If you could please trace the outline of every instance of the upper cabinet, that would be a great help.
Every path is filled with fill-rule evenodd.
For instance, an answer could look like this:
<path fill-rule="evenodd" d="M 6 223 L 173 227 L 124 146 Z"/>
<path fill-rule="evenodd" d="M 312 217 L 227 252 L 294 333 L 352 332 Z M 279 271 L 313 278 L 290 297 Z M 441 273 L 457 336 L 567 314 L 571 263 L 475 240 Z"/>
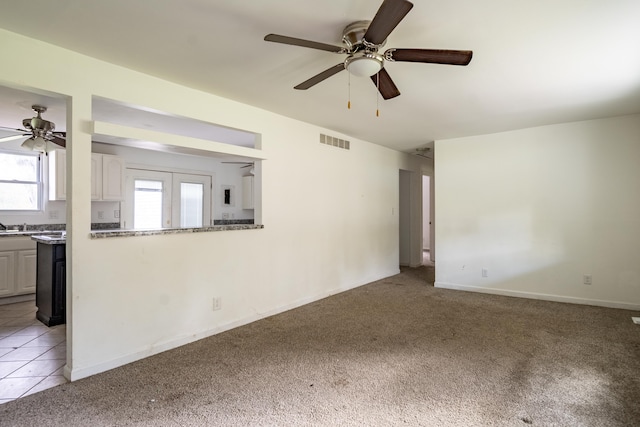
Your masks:
<path fill-rule="evenodd" d="M 119 201 L 124 199 L 124 182 L 125 164 L 124 159 L 117 156 L 112 155 L 92 153 L 91 158 L 91 199 L 95 201 Z M 55 150 L 49 154 L 49 200 L 66 200 L 66 152 L 62 150 Z"/>
<path fill-rule="evenodd" d="M 119 201 L 124 199 L 124 187 L 125 163 L 123 159 L 117 156 L 102 154 L 92 154 L 92 156 L 101 156 L 101 162 L 102 169 L 101 173 L 96 174 L 99 182 L 101 176 L 101 196 L 98 200 L 113 201 Z"/>
<path fill-rule="evenodd" d="M 48 155 L 49 162 L 48 166 L 49 170 L 49 178 L 48 182 L 49 190 L 49 200 L 66 200 L 66 151 L 62 150 L 53 150 Z"/>

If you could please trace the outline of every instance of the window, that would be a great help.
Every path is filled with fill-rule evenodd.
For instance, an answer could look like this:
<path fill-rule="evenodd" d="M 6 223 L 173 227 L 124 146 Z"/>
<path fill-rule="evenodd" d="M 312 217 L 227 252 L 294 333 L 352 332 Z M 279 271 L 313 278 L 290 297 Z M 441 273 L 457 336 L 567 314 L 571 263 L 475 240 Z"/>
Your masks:
<path fill-rule="evenodd" d="M 163 186 L 163 181 L 155 181 L 136 179 L 134 182 L 134 228 L 138 229 L 143 228 L 162 228 Z"/>
<path fill-rule="evenodd" d="M 203 227 L 203 205 L 204 185 L 200 183 L 196 183 L 180 182 L 180 227 Z"/>
<path fill-rule="evenodd" d="M 36 211 L 40 209 L 41 180 L 40 159 L 39 155 L 31 154 L 20 154 L 0 152 L 0 210 L 23 211 Z"/>

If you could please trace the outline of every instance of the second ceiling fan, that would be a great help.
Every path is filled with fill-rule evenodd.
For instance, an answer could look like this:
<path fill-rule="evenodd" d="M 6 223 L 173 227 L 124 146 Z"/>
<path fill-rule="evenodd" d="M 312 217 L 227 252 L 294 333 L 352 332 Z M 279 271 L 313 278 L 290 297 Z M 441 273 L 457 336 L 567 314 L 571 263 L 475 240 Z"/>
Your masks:
<path fill-rule="evenodd" d="M 408 62 L 431 63 L 454 65 L 468 65 L 472 58 L 472 51 L 466 50 L 450 50 L 399 48 L 388 49 L 383 53 L 378 52 L 384 45 L 388 36 L 402 20 L 414 5 L 406 0 L 384 0 L 372 21 L 357 21 L 350 24 L 343 30 L 342 42 L 344 47 L 275 34 L 269 34 L 263 39 L 267 41 L 298 46 L 347 55 L 344 61 L 316 75 L 294 87 L 296 89 L 305 90 L 346 69 L 352 74 L 359 76 L 370 76 L 384 99 L 393 98 L 401 94 L 384 67 L 385 61 L 394 62 Z"/>

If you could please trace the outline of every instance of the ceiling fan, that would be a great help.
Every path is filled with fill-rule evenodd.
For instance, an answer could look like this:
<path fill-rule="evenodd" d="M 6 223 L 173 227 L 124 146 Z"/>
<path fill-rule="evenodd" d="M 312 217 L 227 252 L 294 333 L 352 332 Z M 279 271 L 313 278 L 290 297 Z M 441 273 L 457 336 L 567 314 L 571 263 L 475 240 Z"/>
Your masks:
<path fill-rule="evenodd" d="M 47 111 L 47 107 L 39 105 L 33 105 L 32 109 L 37 113 L 36 117 L 24 119 L 22 122 L 24 129 L 19 129 L 4 127 L 0 127 L 0 130 L 5 130 L 13 132 L 20 132 L 19 134 L 0 138 L 0 142 L 4 142 L 30 136 L 22 144 L 23 148 L 46 153 L 56 148 L 51 145 L 52 143 L 64 148 L 66 145 L 66 132 L 54 132 L 55 127 L 55 123 L 42 118 L 41 114 Z"/>
<path fill-rule="evenodd" d="M 242 162 L 228 161 L 224 161 L 220 163 L 227 164 L 234 164 L 245 165 L 240 167 L 241 168 L 253 167 L 254 166 L 254 162 Z"/>
<path fill-rule="evenodd" d="M 343 31 L 342 38 L 344 47 L 275 34 L 269 34 L 263 39 L 267 41 L 298 46 L 348 55 L 344 61 L 316 75 L 294 87 L 294 89 L 305 90 L 313 86 L 345 69 L 357 76 L 370 76 L 384 99 L 391 99 L 401 94 L 384 67 L 385 61 L 392 62 L 408 62 L 431 63 L 454 65 L 468 65 L 472 58 L 472 51 L 462 50 L 412 49 L 395 48 L 387 49 L 383 54 L 377 51 L 384 46 L 389 35 L 412 8 L 413 4 L 406 0 L 384 0 L 372 21 L 357 21 L 347 25 Z"/>

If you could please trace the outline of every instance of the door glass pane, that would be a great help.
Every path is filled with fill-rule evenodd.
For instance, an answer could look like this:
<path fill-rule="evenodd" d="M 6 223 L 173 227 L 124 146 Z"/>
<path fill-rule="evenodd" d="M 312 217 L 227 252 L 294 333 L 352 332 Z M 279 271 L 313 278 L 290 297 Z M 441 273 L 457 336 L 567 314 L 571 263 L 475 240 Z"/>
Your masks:
<path fill-rule="evenodd" d="M 158 228 L 162 228 L 162 219 L 163 185 L 162 181 L 142 180 L 135 180 L 134 193 L 134 229 Z"/>
<path fill-rule="evenodd" d="M 203 227 L 203 208 L 204 186 L 200 183 L 192 183 L 182 182 L 180 185 L 180 227 Z"/>

